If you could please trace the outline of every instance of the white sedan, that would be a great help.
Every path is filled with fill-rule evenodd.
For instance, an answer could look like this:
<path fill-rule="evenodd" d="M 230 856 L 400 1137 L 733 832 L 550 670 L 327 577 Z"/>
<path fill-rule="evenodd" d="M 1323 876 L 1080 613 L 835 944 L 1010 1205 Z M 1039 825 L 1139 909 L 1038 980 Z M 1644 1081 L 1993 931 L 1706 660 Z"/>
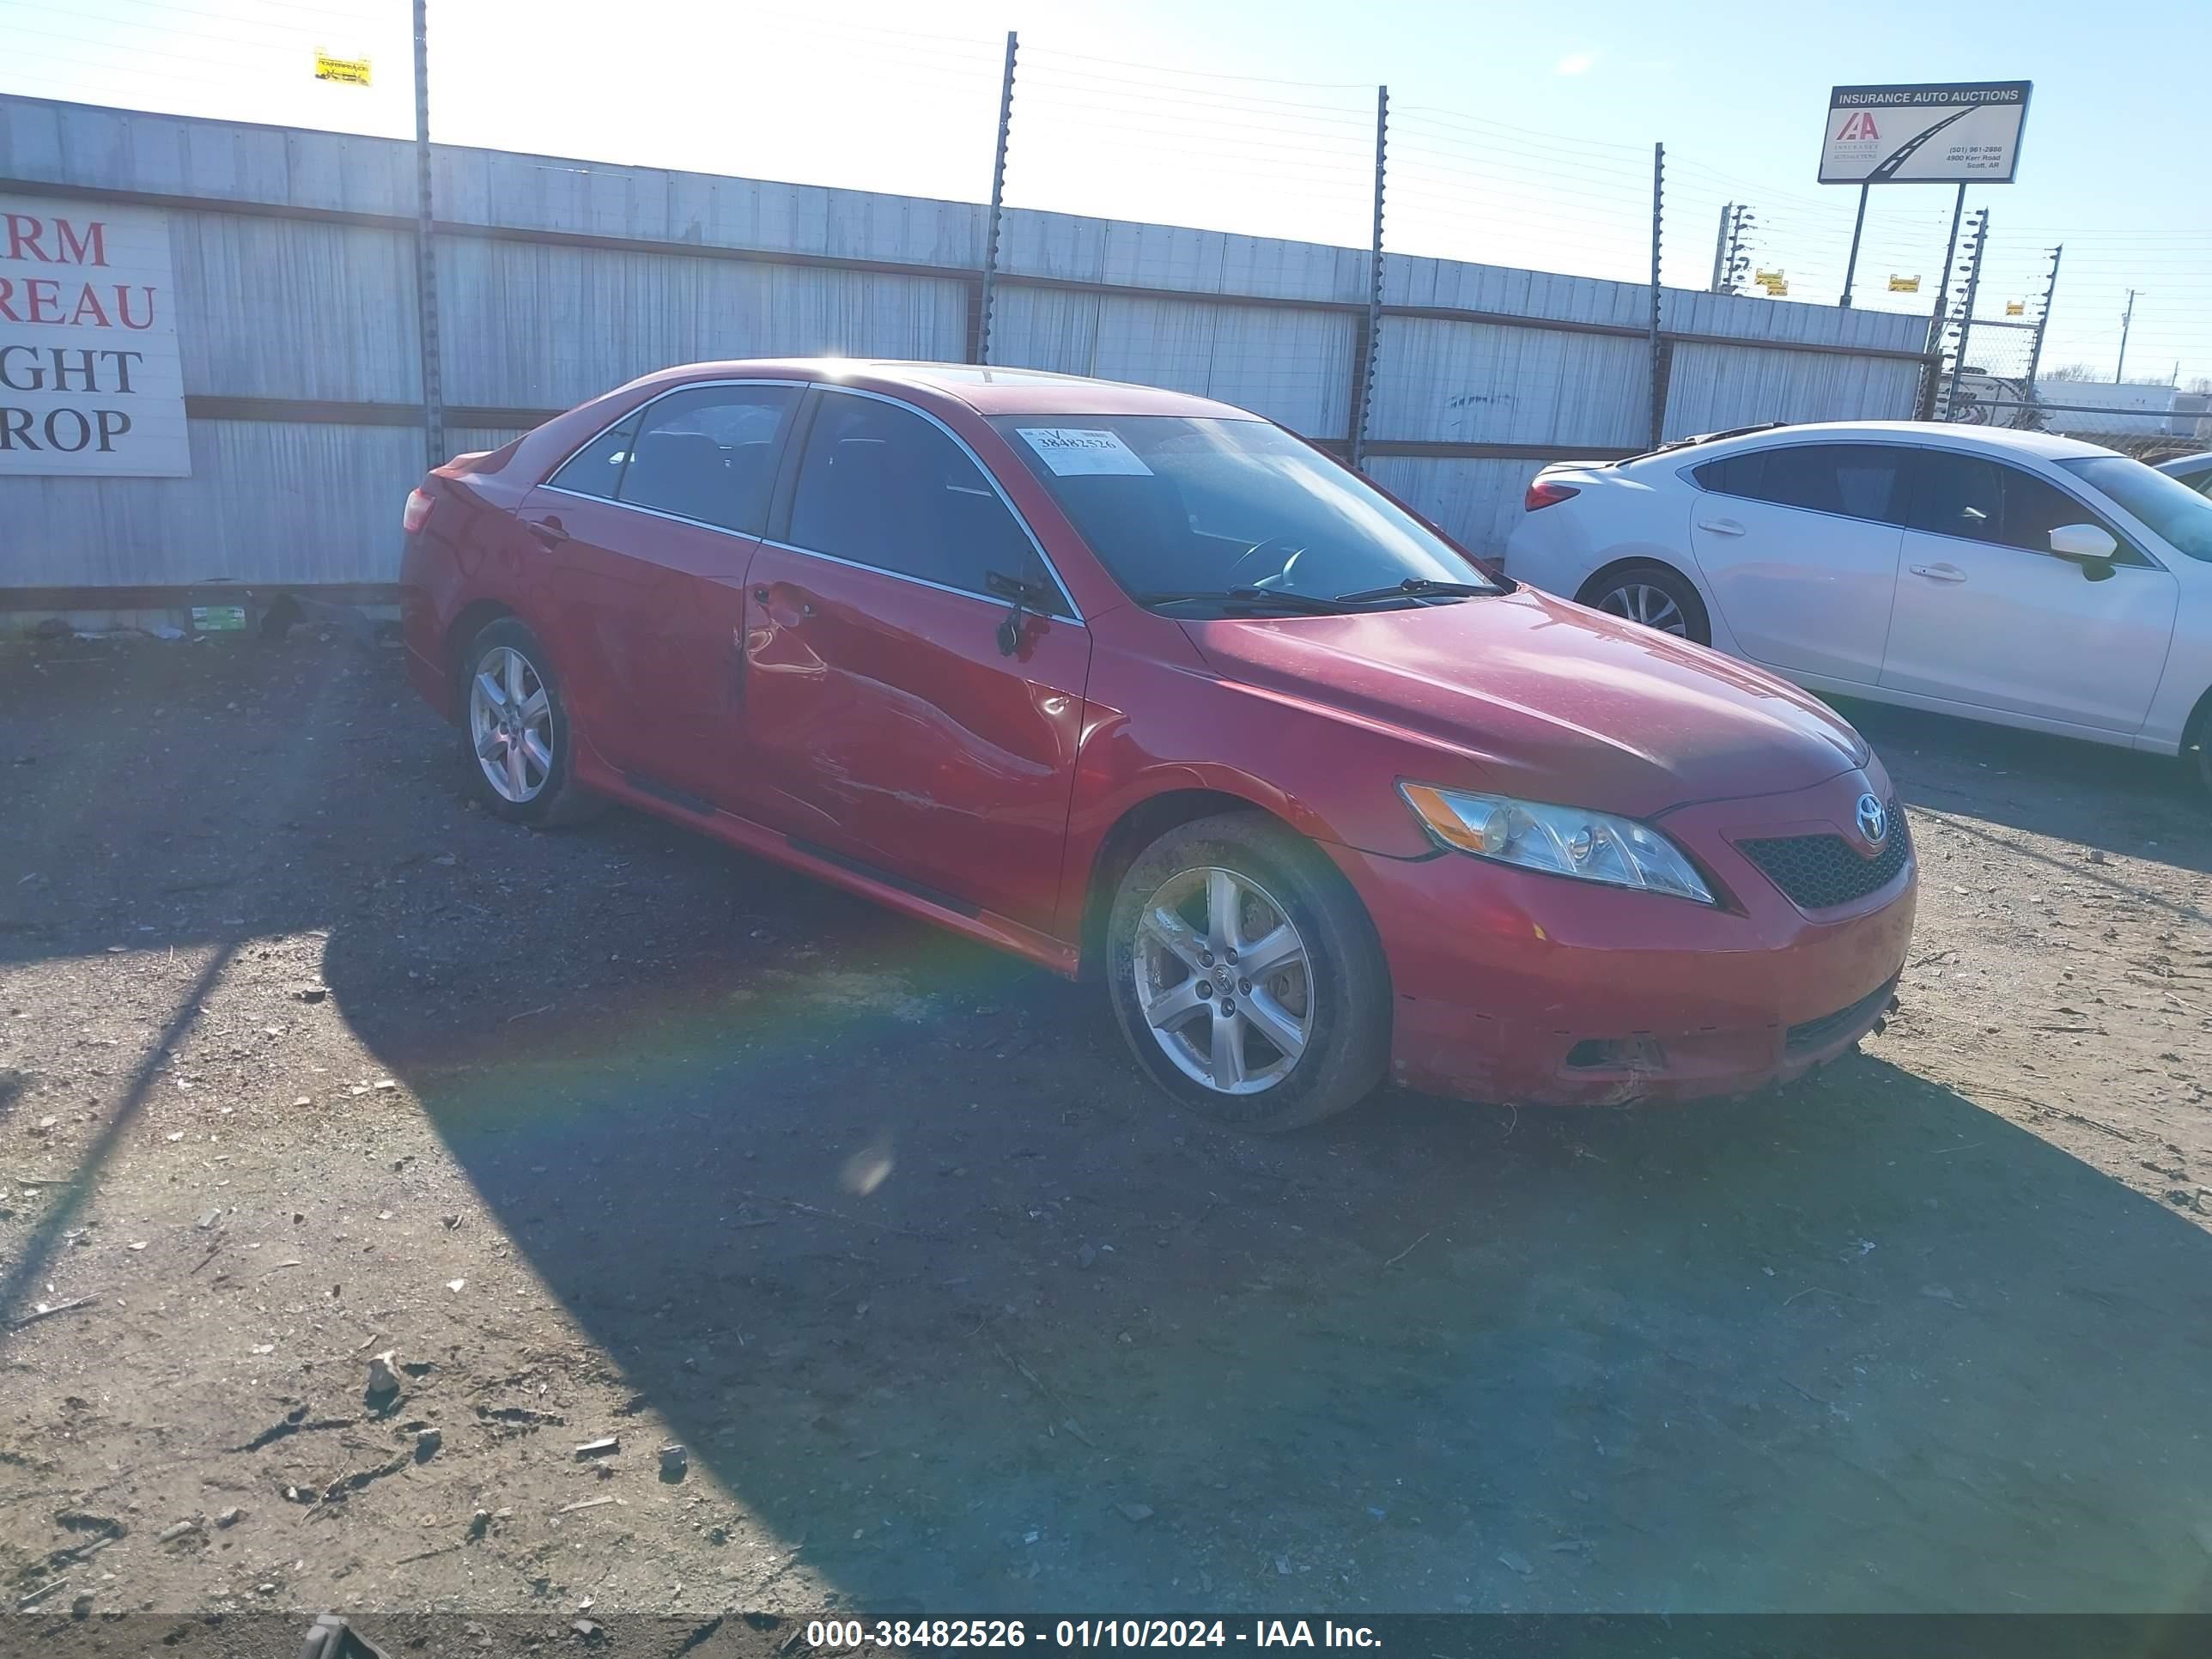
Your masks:
<path fill-rule="evenodd" d="M 1504 564 L 1510 577 L 1759 663 L 1808 688 L 2190 758 L 2212 789 L 2212 501 L 2143 464 L 2084 441 L 1927 422 L 1856 422 L 1768 427 L 1682 441 L 1622 462 L 1549 465 L 1528 486 L 1526 516 L 1510 538 Z"/>

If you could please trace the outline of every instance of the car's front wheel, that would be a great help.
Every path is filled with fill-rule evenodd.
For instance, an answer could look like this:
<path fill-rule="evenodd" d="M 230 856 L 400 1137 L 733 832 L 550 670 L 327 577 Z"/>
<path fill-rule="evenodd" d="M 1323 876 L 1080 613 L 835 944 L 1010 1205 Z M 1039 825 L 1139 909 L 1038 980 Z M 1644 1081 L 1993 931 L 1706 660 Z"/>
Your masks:
<path fill-rule="evenodd" d="M 550 654 L 533 631 L 514 617 L 494 621 L 477 635 L 463 653 L 463 734 L 471 777 L 477 798 L 497 817 L 541 827 L 578 821 L 599 804 L 574 783 L 572 762 L 572 728 Z"/>
<path fill-rule="evenodd" d="M 1272 1133 L 1297 1127 L 1346 1109 L 1376 1088 L 1387 1067 L 1390 1029 L 1389 973 L 1371 924 L 1355 892 L 1319 851 L 1276 821 L 1254 811 L 1200 819 L 1168 832 L 1136 859 L 1118 885 L 1109 920 L 1108 975 L 1116 1017 L 1139 1062 L 1164 1090 L 1190 1108 L 1231 1126 Z"/>
<path fill-rule="evenodd" d="M 1704 604 L 1694 586 L 1678 572 L 1657 562 L 1638 562 L 1606 572 L 1584 586 L 1579 601 L 1601 611 L 1702 644 L 1711 644 L 1711 625 Z"/>

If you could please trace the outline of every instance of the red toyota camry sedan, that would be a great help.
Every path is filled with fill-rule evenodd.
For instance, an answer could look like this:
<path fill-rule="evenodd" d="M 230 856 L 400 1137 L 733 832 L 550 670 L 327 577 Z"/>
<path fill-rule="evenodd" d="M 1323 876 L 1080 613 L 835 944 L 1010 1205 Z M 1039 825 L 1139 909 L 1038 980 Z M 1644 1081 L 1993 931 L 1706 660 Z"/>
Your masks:
<path fill-rule="evenodd" d="M 1908 830 L 1881 764 L 1845 721 L 1790 684 L 1704 648 L 1502 580 L 1355 472 L 1265 419 L 1193 396 L 1029 371 L 830 360 L 697 364 L 638 379 L 495 451 L 438 467 L 407 501 L 404 606 L 414 683 L 462 731 L 468 770 L 489 811 L 522 823 L 553 823 L 598 798 L 621 800 L 1105 988 L 1139 1065 L 1181 1102 L 1231 1123 L 1281 1130 L 1348 1107 L 1383 1081 L 1496 1101 L 1614 1102 L 1742 1091 L 1834 1059 L 1885 1012 L 1907 951 L 1917 880 Z"/>

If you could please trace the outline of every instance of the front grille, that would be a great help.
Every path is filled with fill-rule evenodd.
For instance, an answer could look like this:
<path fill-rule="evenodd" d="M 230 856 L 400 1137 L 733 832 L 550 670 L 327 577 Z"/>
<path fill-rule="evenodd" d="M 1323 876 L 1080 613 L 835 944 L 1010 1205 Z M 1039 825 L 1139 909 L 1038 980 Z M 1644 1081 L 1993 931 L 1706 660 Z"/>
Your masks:
<path fill-rule="evenodd" d="M 1891 830 L 1880 851 L 1869 858 L 1838 834 L 1741 840 L 1736 847 L 1795 903 L 1809 911 L 1852 902 L 1880 890 L 1896 878 L 1909 858 L 1911 838 L 1906 819 L 1893 799 L 1887 807 Z"/>
<path fill-rule="evenodd" d="M 1838 1012 L 1788 1028 L 1785 1036 L 1785 1054 L 1794 1055 L 1815 1050 L 1856 1026 L 1867 1022 L 1881 1011 L 1893 993 L 1897 982 L 1893 978 L 1857 1001 Z"/>

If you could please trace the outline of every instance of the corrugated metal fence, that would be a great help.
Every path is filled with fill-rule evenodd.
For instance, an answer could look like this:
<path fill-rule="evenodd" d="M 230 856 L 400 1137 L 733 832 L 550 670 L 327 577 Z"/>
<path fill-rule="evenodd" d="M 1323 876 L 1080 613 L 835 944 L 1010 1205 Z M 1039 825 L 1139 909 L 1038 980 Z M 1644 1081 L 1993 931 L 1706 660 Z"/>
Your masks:
<path fill-rule="evenodd" d="M 0 192 L 163 208 L 170 227 L 193 469 L 190 478 L 0 477 L 0 607 L 162 604 L 167 590 L 213 579 L 376 592 L 395 577 L 398 503 L 423 469 L 410 145 L 386 140 L 0 96 Z M 549 415 L 650 368 L 687 361 L 810 354 L 975 361 L 986 210 L 972 204 L 441 146 L 435 153 L 443 386 L 451 449 L 495 447 Z M 1364 380 L 1370 266 L 1367 251 L 1018 210 L 1006 213 L 995 292 L 994 361 L 1162 385 L 1243 405 L 1340 449 L 1349 445 Z M 1650 289 L 1635 284 L 1389 254 L 1364 451 L 1373 475 L 1480 551 L 1502 544 L 1528 477 L 1544 459 L 1619 454 L 1644 447 L 1651 404 Z M 1666 289 L 1658 358 L 1668 436 L 1755 421 L 1910 417 L 1924 364 L 1925 319 Z"/>

